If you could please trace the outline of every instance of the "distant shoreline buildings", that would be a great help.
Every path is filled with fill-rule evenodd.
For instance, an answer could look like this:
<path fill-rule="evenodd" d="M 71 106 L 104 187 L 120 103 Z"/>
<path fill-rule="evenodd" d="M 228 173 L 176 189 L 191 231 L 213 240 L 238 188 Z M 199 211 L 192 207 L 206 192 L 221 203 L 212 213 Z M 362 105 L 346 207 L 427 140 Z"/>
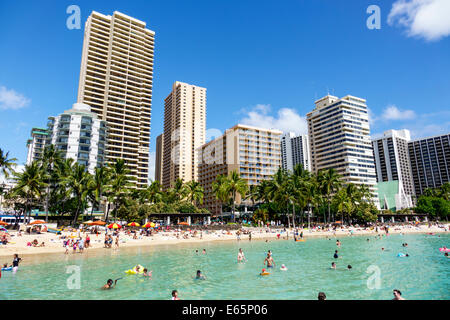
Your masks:
<path fill-rule="evenodd" d="M 344 184 L 350 183 L 367 185 L 380 209 L 398 210 L 411 207 L 426 188 L 435 188 L 449 181 L 450 159 L 450 134 L 410 141 L 409 130 L 389 130 L 379 139 L 371 139 L 367 105 L 365 99 L 349 95 L 340 98 L 329 95 L 315 101 L 315 108 L 307 113 L 308 133 L 296 136 L 294 133 L 237 124 L 212 141 L 206 142 L 206 125 L 207 89 L 175 80 L 169 94 L 164 101 L 164 131 L 156 138 L 155 180 L 160 182 L 164 190 L 172 187 L 177 179 L 200 182 L 205 192 L 205 207 L 215 214 L 221 213 L 221 204 L 213 194 L 212 185 L 218 175 L 237 171 L 251 186 L 270 179 L 280 167 L 290 172 L 298 163 L 313 173 L 333 168 L 341 175 Z M 149 182 L 149 156 L 155 32 L 147 29 L 146 23 L 116 11 L 111 16 L 92 11 L 85 24 L 77 100 L 73 107 L 56 117 L 49 117 L 48 128 L 33 128 L 27 143 L 27 164 L 39 159 L 46 145 L 53 144 L 67 158 L 72 158 L 92 172 L 98 167 L 122 158 L 130 169 L 136 188 L 145 188 Z"/>

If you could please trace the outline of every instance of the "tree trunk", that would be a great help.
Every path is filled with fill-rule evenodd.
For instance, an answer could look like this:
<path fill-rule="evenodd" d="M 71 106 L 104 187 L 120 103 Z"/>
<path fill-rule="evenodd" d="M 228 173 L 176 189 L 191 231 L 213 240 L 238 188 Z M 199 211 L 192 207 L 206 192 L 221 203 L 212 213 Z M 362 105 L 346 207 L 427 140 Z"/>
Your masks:
<path fill-rule="evenodd" d="M 236 221 L 235 216 L 235 195 L 236 197 L 234 190 L 232 194 L 233 196 L 233 201 L 232 208 L 233 222 L 235 222 Z"/>
<path fill-rule="evenodd" d="M 331 219 L 330 204 L 330 200 L 328 197 L 328 221 L 332 221 L 329 219 Z"/>
<path fill-rule="evenodd" d="M 293 228 L 295 229 L 296 228 L 295 221 L 295 205 L 293 202 Z"/>
<path fill-rule="evenodd" d="M 108 220 L 110 207 L 109 203 L 110 204 L 108 200 L 106 204 L 106 210 L 105 221 L 107 224 Z"/>
<path fill-rule="evenodd" d="M 287 204 L 287 214 L 288 226 L 289 230 L 291 227 L 289 215 L 289 201 Z"/>
<path fill-rule="evenodd" d="M 48 186 L 47 189 L 45 203 L 45 214 L 46 212 L 45 222 L 48 223 L 48 206 L 49 200 L 50 186 Z"/>

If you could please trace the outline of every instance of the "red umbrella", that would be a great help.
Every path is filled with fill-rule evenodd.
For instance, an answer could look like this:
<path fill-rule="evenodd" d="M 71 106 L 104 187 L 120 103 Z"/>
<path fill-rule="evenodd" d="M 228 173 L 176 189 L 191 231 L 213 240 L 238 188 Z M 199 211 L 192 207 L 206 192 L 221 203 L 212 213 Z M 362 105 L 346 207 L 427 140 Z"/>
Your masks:
<path fill-rule="evenodd" d="M 32 222 L 31 221 L 30 225 L 43 224 L 47 223 L 46 222 L 41 220 L 37 220 Z"/>
<path fill-rule="evenodd" d="M 120 229 L 121 227 L 121 225 L 114 223 L 111 224 L 107 226 L 109 229 Z"/>

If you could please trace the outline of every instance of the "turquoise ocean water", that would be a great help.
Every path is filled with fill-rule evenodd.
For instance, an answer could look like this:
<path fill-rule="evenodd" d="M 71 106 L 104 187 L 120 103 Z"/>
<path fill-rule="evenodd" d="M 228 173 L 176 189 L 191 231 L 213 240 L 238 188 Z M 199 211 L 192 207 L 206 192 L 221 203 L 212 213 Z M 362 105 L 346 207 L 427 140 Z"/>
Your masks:
<path fill-rule="evenodd" d="M 0 299 L 158 299 L 170 299 L 172 289 L 178 290 L 181 299 L 316 299 L 318 291 L 324 291 L 329 299 L 393 299 L 392 289 L 400 289 L 406 299 L 450 299 L 450 259 L 445 257 L 438 249 L 443 246 L 450 247 L 450 234 L 422 235 L 393 235 L 380 239 L 370 236 L 341 237 L 342 246 L 338 249 L 335 239 L 312 238 L 303 243 L 290 240 L 251 241 L 246 240 L 202 243 L 198 244 L 164 245 L 103 251 L 95 254 L 91 253 L 63 255 L 53 255 L 46 260 L 42 259 L 39 263 L 31 264 L 25 260 L 17 273 L 3 272 L 0 281 Z M 259 276 L 267 250 L 272 250 L 276 265 L 271 275 L 263 277 Z M 131 268 L 138 263 L 153 271 L 153 280 L 138 275 L 126 275 L 124 271 Z M 115 279 L 122 277 L 114 290 L 99 290 L 109 277 Z M 242 248 L 248 261 L 242 264 L 237 264 L 237 251 Z M 77 275 L 66 272 L 79 269 L 80 289 L 69 289 L 76 284 Z M 197 268 L 206 275 L 207 280 L 194 280 Z M 279 271 L 280 264 L 285 264 L 289 271 Z M 396 257 L 399 252 L 408 253 L 410 257 Z M 333 261 L 337 262 L 337 270 L 331 270 L 330 266 Z M 334 259 L 333 254 L 337 248 L 340 258 Z M 403 242 L 409 243 L 407 248 L 401 247 Z M 346 270 L 348 264 L 352 265 L 352 271 Z M 207 252 L 206 256 L 201 254 L 203 247 Z M 194 253 L 197 248 L 200 254 Z"/>

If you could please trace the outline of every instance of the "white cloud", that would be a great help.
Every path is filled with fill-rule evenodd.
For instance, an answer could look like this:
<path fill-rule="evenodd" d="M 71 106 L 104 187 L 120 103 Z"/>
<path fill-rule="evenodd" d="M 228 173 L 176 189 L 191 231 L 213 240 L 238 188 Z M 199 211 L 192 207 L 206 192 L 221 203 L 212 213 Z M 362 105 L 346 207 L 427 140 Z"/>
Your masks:
<path fill-rule="evenodd" d="M 270 105 L 258 104 L 245 114 L 247 115 L 239 121 L 240 123 L 253 126 L 269 129 L 277 129 L 286 132 L 294 132 L 297 134 L 307 134 L 307 124 L 306 119 L 298 114 L 296 110 L 289 108 L 283 108 L 279 109 L 276 116 L 270 115 L 271 107 Z"/>
<path fill-rule="evenodd" d="M 387 121 L 392 120 L 410 120 L 415 118 L 416 116 L 415 112 L 412 110 L 403 110 L 403 111 L 399 109 L 394 105 L 390 105 L 385 109 L 384 110 L 382 116 L 383 119 Z"/>
<path fill-rule="evenodd" d="M 7 110 L 5 109 L 10 109 L 14 110 L 22 108 L 27 106 L 32 101 L 23 95 L 19 93 L 12 89 L 8 89 L 4 86 L 0 86 L 0 109 Z"/>
<path fill-rule="evenodd" d="M 421 37 L 429 41 L 436 41 L 442 38 L 450 35 L 450 0 L 398 0 L 393 3 L 391 10 L 388 16 L 388 24 L 400 26 L 406 28 L 407 35 Z"/>

